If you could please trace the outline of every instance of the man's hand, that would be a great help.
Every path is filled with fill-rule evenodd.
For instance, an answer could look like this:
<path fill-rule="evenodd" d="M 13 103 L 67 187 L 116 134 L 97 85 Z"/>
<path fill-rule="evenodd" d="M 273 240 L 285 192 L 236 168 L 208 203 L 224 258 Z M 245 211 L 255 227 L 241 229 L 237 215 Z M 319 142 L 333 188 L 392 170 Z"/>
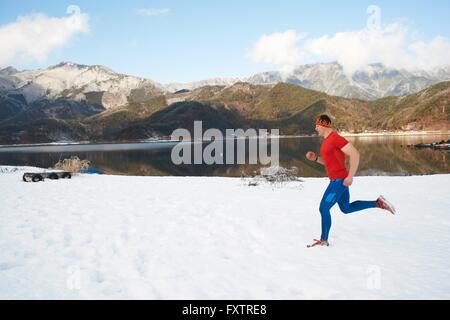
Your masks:
<path fill-rule="evenodd" d="M 344 179 L 343 185 L 349 187 L 347 186 L 351 186 L 353 182 L 353 177 L 349 176 L 348 177 Z"/>
<path fill-rule="evenodd" d="M 317 158 L 316 154 L 313 152 L 312 151 L 308 151 L 306 154 L 306 158 L 311 161 L 315 161 Z"/>

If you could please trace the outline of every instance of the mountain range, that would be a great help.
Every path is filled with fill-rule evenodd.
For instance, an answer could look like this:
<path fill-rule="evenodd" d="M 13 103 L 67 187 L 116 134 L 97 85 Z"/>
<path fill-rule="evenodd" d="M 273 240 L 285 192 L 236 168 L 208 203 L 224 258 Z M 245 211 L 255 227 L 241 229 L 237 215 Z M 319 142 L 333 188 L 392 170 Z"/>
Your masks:
<path fill-rule="evenodd" d="M 381 64 L 373 64 L 369 65 L 363 70 L 354 73 L 351 78 L 346 75 L 341 65 L 335 61 L 328 63 L 318 63 L 299 66 L 292 71 L 287 73 L 275 71 L 260 73 L 254 75 L 246 78 L 215 78 L 207 80 L 189 83 L 177 83 L 169 84 L 165 86 L 168 91 L 175 91 L 185 89 L 191 90 L 208 85 L 224 85 L 228 86 L 240 82 L 247 82 L 253 84 L 275 84 L 281 82 L 293 84 L 317 91 L 321 91 L 333 96 L 369 100 L 374 100 L 389 96 L 403 96 L 415 93 L 427 87 L 440 82 L 450 80 L 450 66 L 446 66 L 426 71 L 422 70 L 411 71 L 400 69 L 394 69 L 385 67 Z"/>
<path fill-rule="evenodd" d="M 450 78 L 450 68 L 445 67 L 426 72 L 422 71 L 411 72 L 388 69 L 379 64 L 369 65 L 367 70 L 355 73 L 351 80 L 345 76 L 340 65 L 336 63 L 323 63 L 298 67 L 289 75 L 273 72 L 258 74 L 246 79 L 217 78 L 189 84 L 175 84 L 163 85 L 151 80 L 117 73 L 103 66 L 90 66 L 64 62 L 46 69 L 19 71 L 11 67 L 0 70 L 0 144 L 87 140 L 94 141 L 110 141 L 142 139 L 170 134 L 176 128 L 191 128 L 194 120 L 204 120 L 204 128 L 279 128 L 282 134 L 301 134 L 313 132 L 312 120 L 320 113 L 327 112 L 333 116 L 338 129 L 354 132 L 369 130 L 414 130 L 448 129 L 450 121 L 449 110 L 449 82 L 442 81 Z"/>

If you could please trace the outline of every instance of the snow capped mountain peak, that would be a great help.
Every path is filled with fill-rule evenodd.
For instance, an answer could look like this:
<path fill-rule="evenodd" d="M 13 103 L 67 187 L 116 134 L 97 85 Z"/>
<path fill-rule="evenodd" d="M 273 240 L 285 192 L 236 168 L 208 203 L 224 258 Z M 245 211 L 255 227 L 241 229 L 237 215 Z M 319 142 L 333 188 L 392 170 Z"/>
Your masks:
<path fill-rule="evenodd" d="M 45 71 L 54 70 L 64 70 L 64 72 L 71 71 L 76 71 L 74 72 L 82 71 L 84 72 L 89 71 L 94 72 L 105 73 L 113 75 L 114 75 L 118 74 L 113 70 L 105 66 L 101 65 L 89 65 L 79 64 L 68 61 L 64 61 L 56 65 L 48 67 Z"/>
<path fill-rule="evenodd" d="M 76 100 L 84 100 L 88 99 L 86 94 L 91 93 L 95 93 L 100 96 L 101 104 L 106 108 L 113 108 L 122 106 L 128 104 L 128 98 L 134 90 L 142 89 L 147 94 L 162 94 L 165 90 L 161 85 L 151 80 L 117 73 L 106 67 L 99 65 L 88 66 L 67 61 L 65 61 L 45 69 L 30 70 L 13 73 L 14 77 L 2 70 L 2 77 L 8 79 L 2 79 L 3 87 L 23 95 L 28 103 L 30 103 L 44 98 L 50 99 L 63 98 L 68 98 Z M 10 74 L 14 70 L 9 70 Z M 13 77 L 16 81 L 12 81 Z M 14 86 L 10 84 L 14 82 Z"/>
<path fill-rule="evenodd" d="M 79 69 L 83 68 L 87 68 L 89 66 L 85 65 L 79 64 L 69 61 L 63 61 L 58 64 L 48 67 L 48 69 L 63 68 L 79 68 Z"/>
<path fill-rule="evenodd" d="M 0 70 L 0 74 L 3 75 L 13 75 L 19 71 L 13 67 L 9 66 L 8 67 L 1 69 Z"/>
<path fill-rule="evenodd" d="M 188 90 L 193 90 L 200 87 L 207 86 L 230 86 L 238 82 L 244 82 L 248 80 L 246 79 L 234 77 L 232 78 L 227 78 L 215 77 L 217 78 L 212 78 L 205 80 L 188 83 L 171 83 L 164 86 L 170 92 L 174 92 L 185 89 Z"/>

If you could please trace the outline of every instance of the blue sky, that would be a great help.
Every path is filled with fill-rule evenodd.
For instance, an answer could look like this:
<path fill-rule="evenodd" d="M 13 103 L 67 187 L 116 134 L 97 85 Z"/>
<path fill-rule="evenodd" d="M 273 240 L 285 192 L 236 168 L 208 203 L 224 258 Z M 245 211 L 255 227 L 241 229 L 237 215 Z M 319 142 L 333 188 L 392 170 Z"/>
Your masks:
<path fill-rule="evenodd" d="M 409 28 L 408 35 L 426 43 L 439 36 L 450 40 L 450 1 L 361 1 L 205 1 L 18 1 L 0 1 L 0 28 L 16 21 L 19 17 L 41 12 L 50 17 L 67 17 L 66 8 L 70 5 L 78 5 L 82 13 L 89 15 L 89 33 L 76 33 L 64 45 L 53 48 L 43 60 L 16 61 L 11 59 L 11 64 L 20 69 L 43 68 L 66 60 L 84 64 L 101 64 L 123 73 L 147 77 L 162 83 L 175 82 L 185 82 L 215 77 L 247 76 L 257 72 L 276 69 L 276 65 L 252 61 L 247 54 L 262 36 L 294 30 L 312 40 L 326 35 L 332 36 L 339 32 L 350 32 L 364 29 L 369 15 L 365 12 L 369 5 L 377 5 L 381 10 L 381 23 L 383 27 L 398 21 Z M 332 59 L 328 57 L 307 55 L 298 63 L 307 63 Z M 137 15 L 139 8 L 150 12 L 167 8 L 162 15 Z"/>

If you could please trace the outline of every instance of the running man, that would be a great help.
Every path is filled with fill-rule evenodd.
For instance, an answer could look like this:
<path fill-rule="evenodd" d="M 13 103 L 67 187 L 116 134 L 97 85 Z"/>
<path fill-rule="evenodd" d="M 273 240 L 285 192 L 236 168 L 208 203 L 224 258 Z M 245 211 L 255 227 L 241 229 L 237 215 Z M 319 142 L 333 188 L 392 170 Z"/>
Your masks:
<path fill-rule="evenodd" d="M 312 151 L 307 152 L 306 157 L 308 160 L 317 162 L 325 166 L 326 172 L 330 180 L 330 182 L 324 194 L 320 204 L 321 224 L 322 231 L 320 240 L 314 240 L 315 242 L 308 247 L 319 245 L 322 246 L 329 246 L 328 239 L 331 226 L 331 220 L 330 209 L 337 203 L 343 213 L 347 214 L 371 208 L 381 208 L 395 214 L 395 209 L 382 195 L 376 201 L 356 201 L 350 203 L 349 187 L 353 182 L 353 178 L 358 170 L 360 156 L 358 150 L 349 142 L 332 129 L 331 120 L 327 115 L 321 115 L 316 121 L 316 125 L 315 129 L 324 140 L 320 149 L 321 156 L 318 156 Z M 348 155 L 350 159 L 350 167 L 348 172 L 345 165 L 345 158 Z"/>

